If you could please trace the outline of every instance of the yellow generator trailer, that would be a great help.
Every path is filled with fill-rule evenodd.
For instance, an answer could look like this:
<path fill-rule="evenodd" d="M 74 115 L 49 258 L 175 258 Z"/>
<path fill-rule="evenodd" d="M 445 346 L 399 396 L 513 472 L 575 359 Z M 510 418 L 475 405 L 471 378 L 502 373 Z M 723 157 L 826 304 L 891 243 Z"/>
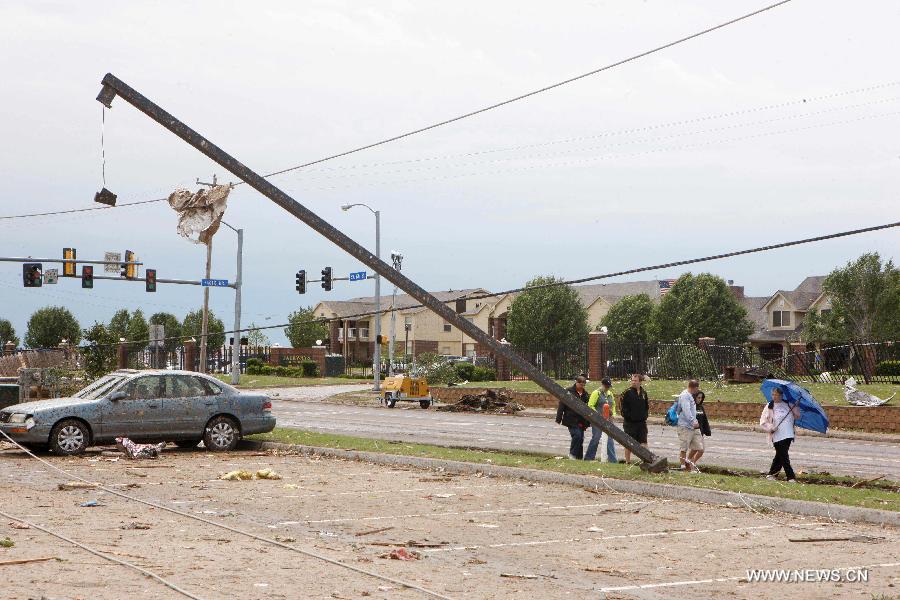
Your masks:
<path fill-rule="evenodd" d="M 394 408 L 397 401 L 418 401 L 420 405 L 423 409 L 427 409 L 431 404 L 433 400 L 429 392 L 427 380 L 423 377 L 410 377 L 403 375 L 393 376 L 385 379 L 382 385 L 383 393 L 382 401 L 390 408 Z"/>

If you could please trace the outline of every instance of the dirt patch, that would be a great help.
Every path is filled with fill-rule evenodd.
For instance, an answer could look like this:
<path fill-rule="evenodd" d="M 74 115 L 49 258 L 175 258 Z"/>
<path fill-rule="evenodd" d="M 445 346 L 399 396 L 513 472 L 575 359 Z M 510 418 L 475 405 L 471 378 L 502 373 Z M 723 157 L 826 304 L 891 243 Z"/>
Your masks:
<path fill-rule="evenodd" d="M 685 598 L 784 597 L 784 584 L 747 584 L 729 578 L 746 576 L 746 568 L 838 568 L 898 562 L 900 532 L 889 528 L 827 523 L 802 518 L 561 486 L 411 469 L 395 469 L 363 463 L 258 452 L 220 454 L 166 449 L 159 461 L 136 478 L 131 464 L 95 453 L 80 458 L 45 457 L 57 467 L 166 506 L 325 555 L 332 559 L 426 587 L 450 598 L 559 598 L 584 597 Z M 122 499 L 93 488 L 58 489 L 71 480 L 13 450 L 0 452 L 0 503 L 4 510 L 151 570 L 203 598 L 422 598 L 419 593 L 190 519 Z M 0 537 L 9 537 L 15 545 L 0 549 L 0 561 L 54 557 L 60 559 L 3 566 L 4 598 L 173 598 L 173 593 L 157 583 L 63 543 L 35 529 L 21 530 L 2 522 Z M 899 566 L 872 566 L 868 584 L 803 583 L 790 586 L 791 598 L 854 597 L 891 593 L 900 582 Z M 283 479 L 219 480 L 220 475 L 241 469 L 253 473 L 273 469 Z M 854 538 L 879 541 L 806 542 L 800 556 L 790 537 Z"/>

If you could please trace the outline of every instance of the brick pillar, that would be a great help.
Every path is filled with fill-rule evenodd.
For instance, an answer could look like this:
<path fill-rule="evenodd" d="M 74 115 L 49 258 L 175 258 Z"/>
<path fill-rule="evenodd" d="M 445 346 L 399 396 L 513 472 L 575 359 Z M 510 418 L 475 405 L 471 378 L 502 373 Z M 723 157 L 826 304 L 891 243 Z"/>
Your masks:
<path fill-rule="evenodd" d="M 189 371 L 196 371 L 196 340 L 191 339 L 184 342 L 184 370 Z"/>
<path fill-rule="evenodd" d="M 716 343 L 716 338 L 710 337 L 699 337 L 698 340 L 698 347 L 704 350 L 708 351 L 710 346 L 714 346 Z"/>
<path fill-rule="evenodd" d="M 508 362 L 505 358 L 498 354 L 495 358 L 495 363 L 496 377 L 498 381 L 509 381 L 511 378 L 511 370 Z M 509 348 L 510 344 L 507 342 L 501 342 L 505 348 Z"/>
<path fill-rule="evenodd" d="M 588 343 L 588 378 L 597 382 L 606 376 L 606 368 L 608 352 L 607 340 L 608 336 L 607 333 L 596 331 L 589 332 Z"/>
<path fill-rule="evenodd" d="M 7 355 L 11 355 L 16 353 L 16 346 L 12 341 L 8 341 L 4 346 L 3 350 L 3 354 Z"/>
<path fill-rule="evenodd" d="M 341 344 L 338 338 L 339 338 L 340 329 L 338 320 L 329 321 L 329 346 L 328 351 L 333 354 L 341 354 Z"/>
<path fill-rule="evenodd" d="M 789 356 L 787 368 L 787 373 L 794 375 L 803 375 L 807 374 L 807 369 L 803 362 L 805 358 L 806 349 L 806 345 L 802 343 L 790 343 L 789 348 Z"/>
<path fill-rule="evenodd" d="M 125 342 L 120 341 L 117 348 L 117 369 L 123 369 L 127 368 L 128 348 Z"/>

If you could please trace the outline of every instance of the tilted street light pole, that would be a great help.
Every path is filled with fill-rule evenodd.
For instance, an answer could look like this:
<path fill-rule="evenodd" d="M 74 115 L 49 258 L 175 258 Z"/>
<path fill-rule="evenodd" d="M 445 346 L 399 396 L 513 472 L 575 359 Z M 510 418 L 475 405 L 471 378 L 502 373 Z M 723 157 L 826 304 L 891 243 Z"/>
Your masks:
<path fill-rule="evenodd" d="M 396 283 L 393 288 L 391 310 L 391 320 L 390 327 L 388 367 L 390 376 L 394 376 L 394 369 L 393 362 L 395 354 L 396 322 L 396 297 L 398 288 Z M 401 269 L 403 257 L 399 251 L 393 250 L 391 253 L 392 264 L 395 270 L 400 271 Z"/>
<path fill-rule="evenodd" d="M 380 276 L 376 271 L 375 278 L 375 293 L 376 315 L 374 315 L 375 325 L 375 340 L 373 358 L 374 392 L 381 392 L 380 376 L 381 378 L 381 354 L 380 349 L 381 329 Z M 375 254 L 376 258 L 380 260 L 380 211 L 375 210 L 363 203 L 344 204 L 340 207 L 345 212 L 356 206 L 361 206 L 367 209 L 374 214 L 376 227 L 376 250 Z"/>

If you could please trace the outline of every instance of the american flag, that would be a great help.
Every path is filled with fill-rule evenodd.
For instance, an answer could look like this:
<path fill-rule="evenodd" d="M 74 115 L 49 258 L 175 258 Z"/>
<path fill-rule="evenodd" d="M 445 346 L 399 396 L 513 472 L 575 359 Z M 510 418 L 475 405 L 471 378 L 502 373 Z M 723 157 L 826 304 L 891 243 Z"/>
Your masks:
<path fill-rule="evenodd" d="M 659 289 L 660 293 L 660 297 L 664 296 L 667 293 L 677 280 L 675 279 L 667 279 L 665 280 L 658 280 Z"/>

